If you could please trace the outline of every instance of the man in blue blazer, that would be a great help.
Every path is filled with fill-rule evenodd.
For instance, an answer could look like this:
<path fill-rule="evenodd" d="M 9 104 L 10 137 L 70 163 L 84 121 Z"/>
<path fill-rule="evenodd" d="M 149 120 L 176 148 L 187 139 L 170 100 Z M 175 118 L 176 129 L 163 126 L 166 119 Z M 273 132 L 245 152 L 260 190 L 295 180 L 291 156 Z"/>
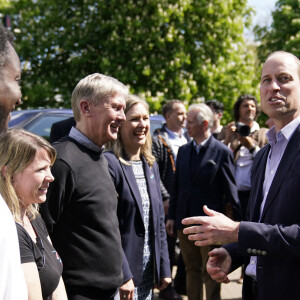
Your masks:
<path fill-rule="evenodd" d="M 208 271 L 214 280 L 226 283 L 230 281 L 226 275 L 244 262 L 246 267 L 243 290 L 243 300 L 261 300 L 270 299 L 274 300 L 291 299 L 298 299 L 300 294 L 299 276 L 300 262 L 300 203 L 299 199 L 300 185 L 300 60 L 292 54 L 278 50 L 270 55 L 263 66 L 261 76 L 260 90 L 262 110 L 273 120 L 274 126 L 267 133 L 269 143 L 257 153 L 253 166 L 251 191 L 247 214 L 247 222 L 233 222 L 223 215 L 204 207 L 207 217 L 196 217 L 182 221 L 185 225 L 192 224 L 198 225 L 185 229 L 186 234 L 194 233 L 188 238 L 195 241 L 195 245 L 202 246 L 212 244 L 234 243 L 212 251 L 207 266 Z"/>
<path fill-rule="evenodd" d="M 211 128 L 213 124 L 213 114 L 210 108 L 204 104 L 193 104 L 189 109 L 187 116 L 187 128 L 189 136 L 194 140 L 179 148 L 176 164 L 176 168 L 174 190 L 174 194 L 171 198 L 170 205 L 166 227 L 167 231 L 170 235 L 174 234 L 174 228 L 176 228 L 184 261 L 186 267 L 187 285 L 187 293 L 189 300 L 198 300 L 203 299 L 203 282 L 206 286 L 206 294 L 208 300 L 216 300 L 220 299 L 220 285 L 213 281 L 207 273 L 205 268 L 208 257 L 208 252 L 215 247 L 209 246 L 203 247 L 199 250 L 193 243 L 189 241 L 182 231 L 182 219 L 193 216 L 204 215 L 203 209 L 203 205 L 208 205 L 217 211 L 225 213 L 225 209 L 228 204 L 235 209 L 239 210 L 239 204 L 234 177 L 234 165 L 232 153 L 224 144 L 216 140 L 211 134 Z"/>

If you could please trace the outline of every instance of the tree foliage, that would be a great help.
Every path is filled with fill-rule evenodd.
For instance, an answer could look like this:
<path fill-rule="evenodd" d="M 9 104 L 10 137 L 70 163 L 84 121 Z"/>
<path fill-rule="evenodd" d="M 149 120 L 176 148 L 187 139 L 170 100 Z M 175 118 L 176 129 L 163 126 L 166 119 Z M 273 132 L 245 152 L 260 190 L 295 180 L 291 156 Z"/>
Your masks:
<path fill-rule="evenodd" d="M 273 18 L 273 21 L 270 28 L 266 27 L 256 27 L 255 30 L 256 34 L 256 38 L 260 45 L 258 48 L 258 54 L 261 61 L 265 60 L 265 59 L 269 53 L 279 50 L 282 50 L 290 52 L 300 58 L 300 0 L 279 0 L 276 4 L 276 8 L 272 14 Z"/>
<path fill-rule="evenodd" d="M 113 76 L 129 86 L 133 93 L 140 94 L 148 100 L 152 111 L 157 111 L 165 99 L 177 98 L 183 100 L 187 104 L 197 101 L 215 98 L 223 102 L 228 111 L 226 119 L 231 118 L 231 110 L 233 103 L 241 93 L 253 93 L 257 95 L 257 73 L 255 64 L 254 53 L 245 43 L 243 36 L 244 27 L 249 25 L 251 11 L 246 5 L 246 1 L 234 0 L 108 0 L 19 0 L 14 2 L 9 12 L 13 18 L 14 27 L 19 29 L 20 33 L 16 35 L 16 44 L 23 66 L 23 93 L 28 100 L 24 105 L 34 107 L 70 107 L 70 94 L 78 81 L 89 73 L 99 72 Z"/>

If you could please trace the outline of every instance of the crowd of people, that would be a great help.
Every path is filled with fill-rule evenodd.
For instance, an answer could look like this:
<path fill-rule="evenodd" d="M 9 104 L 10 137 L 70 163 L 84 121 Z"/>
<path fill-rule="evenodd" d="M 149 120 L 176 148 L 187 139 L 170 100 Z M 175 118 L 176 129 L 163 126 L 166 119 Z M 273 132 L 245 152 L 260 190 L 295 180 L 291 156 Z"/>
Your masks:
<path fill-rule="evenodd" d="M 300 60 L 291 53 L 277 51 L 268 56 L 262 69 L 260 89 L 262 110 L 269 116 L 268 128 L 260 128 L 256 121 L 259 111 L 258 100 L 250 94 L 242 94 L 234 104 L 233 121 L 222 127 L 221 122 L 224 106 L 216 100 L 193 104 L 187 108 L 181 100 L 168 100 L 162 109 L 166 123 L 151 136 L 148 103 L 136 95 L 132 95 L 124 84 L 112 77 L 97 73 L 86 76 L 78 82 L 73 91 L 71 101 L 74 117 L 53 125 L 50 138 L 51 144 L 41 137 L 21 129 L 7 129 L 10 112 L 21 103 L 20 81 L 21 77 L 20 60 L 14 48 L 12 33 L 0 25 L 0 288 L 0 299 L 9 300 L 23 299 L 36 300 L 108 300 L 153 299 L 153 288 L 160 289 L 159 298 L 167 300 L 179 300 L 184 294 L 191 300 L 203 300 L 205 284 L 206 300 L 221 300 L 221 283 L 229 283 L 228 273 L 244 265 L 240 281 L 243 285 L 243 300 L 292 299 L 299 293 L 297 271 L 300 261 L 299 256 L 300 208 L 297 200 L 299 167 L 300 113 Z M 175 264 L 178 273 L 172 275 Z M 176 249 L 179 240 L 180 254 Z"/>

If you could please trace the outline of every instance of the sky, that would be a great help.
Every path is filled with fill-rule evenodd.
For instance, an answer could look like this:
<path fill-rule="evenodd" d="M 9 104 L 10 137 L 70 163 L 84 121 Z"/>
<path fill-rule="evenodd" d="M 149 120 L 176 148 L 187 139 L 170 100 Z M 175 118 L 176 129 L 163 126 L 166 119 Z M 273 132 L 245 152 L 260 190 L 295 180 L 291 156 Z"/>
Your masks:
<path fill-rule="evenodd" d="M 253 21 L 254 24 L 263 25 L 270 24 L 272 20 L 271 11 L 274 10 L 276 1 L 278 0 L 248 0 L 248 5 L 253 7 L 256 11 L 256 15 L 254 16 Z"/>
<path fill-rule="evenodd" d="M 269 25 L 270 25 L 272 21 L 272 17 L 271 12 L 275 9 L 275 5 L 277 1 L 278 0 L 248 0 L 248 5 L 254 8 L 255 12 L 256 11 L 253 17 L 253 26 L 258 25 L 262 26 Z M 245 33 L 246 37 L 252 38 L 252 34 L 248 32 Z"/>

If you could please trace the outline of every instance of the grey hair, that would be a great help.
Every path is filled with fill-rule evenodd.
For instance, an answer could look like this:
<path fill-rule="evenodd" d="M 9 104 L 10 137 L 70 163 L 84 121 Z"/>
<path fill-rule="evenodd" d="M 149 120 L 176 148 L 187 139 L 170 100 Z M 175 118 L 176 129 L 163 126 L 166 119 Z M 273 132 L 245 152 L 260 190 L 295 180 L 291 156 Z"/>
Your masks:
<path fill-rule="evenodd" d="M 198 104 L 193 104 L 189 107 L 188 111 L 198 111 L 197 118 L 198 121 L 200 125 L 204 122 L 202 121 L 207 121 L 208 123 L 208 128 L 211 128 L 213 125 L 213 114 L 211 109 L 210 108 L 210 107 L 203 103 L 196 103 Z"/>

